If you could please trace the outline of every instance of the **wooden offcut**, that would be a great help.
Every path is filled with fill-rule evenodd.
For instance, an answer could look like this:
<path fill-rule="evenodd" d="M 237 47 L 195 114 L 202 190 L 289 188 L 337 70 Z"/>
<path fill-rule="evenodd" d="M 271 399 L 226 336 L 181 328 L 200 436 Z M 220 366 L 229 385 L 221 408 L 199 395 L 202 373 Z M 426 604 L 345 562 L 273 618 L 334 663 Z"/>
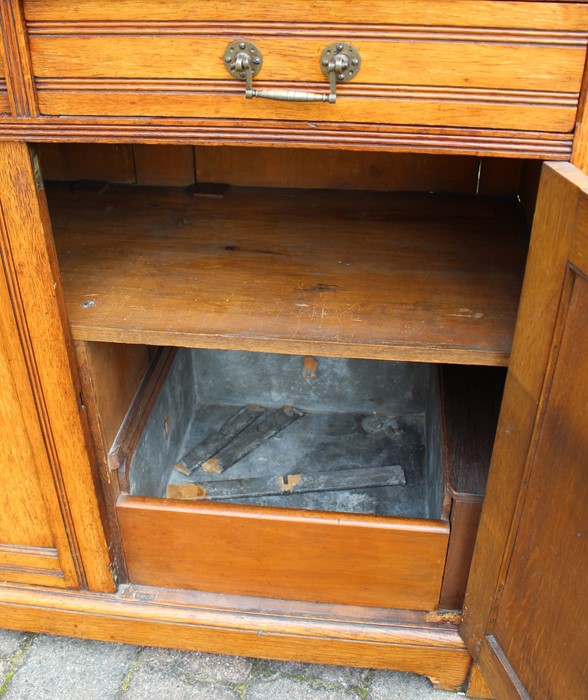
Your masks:
<path fill-rule="evenodd" d="M 217 452 L 214 456 L 201 464 L 202 471 L 219 474 L 254 450 L 286 427 L 291 423 L 302 416 L 303 412 L 289 405 L 265 414 L 262 418 L 254 423 L 250 423 L 248 427 L 243 430 L 222 449 Z"/>
<path fill-rule="evenodd" d="M 198 500 L 234 500 L 253 497 L 287 495 L 293 493 L 306 493 L 326 491 L 335 491 L 405 484 L 404 470 L 398 465 L 379 467 L 363 467 L 280 475 L 267 477 L 218 480 L 167 484 L 167 498 L 174 498 Z"/>
<path fill-rule="evenodd" d="M 218 453 L 242 432 L 248 426 L 262 415 L 265 408 L 251 404 L 240 409 L 216 431 L 207 437 L 200 443 L 193 448 L 174 465 L 175 470 L 188 476 L 205 462 Z"/>

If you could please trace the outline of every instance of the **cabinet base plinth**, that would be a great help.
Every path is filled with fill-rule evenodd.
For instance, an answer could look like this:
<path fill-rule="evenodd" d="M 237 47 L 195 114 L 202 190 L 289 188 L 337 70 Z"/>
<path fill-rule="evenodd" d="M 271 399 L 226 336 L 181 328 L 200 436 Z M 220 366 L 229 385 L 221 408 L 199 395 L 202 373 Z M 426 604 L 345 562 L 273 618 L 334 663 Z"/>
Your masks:
<path fill-rule="evenodd" d="M 0 617 L 3 627 L 28 631 L 107 641 L 281 660 L 399 670 L 428 676 L 437 688 L 457 691 L 465 683 L 470 665 L 470 657 L 453 623 L 419 612 L 375 609 L 250 598 L 122 585 L 117 594 L 102 594 L 34 588 L 0 587 Z"/>

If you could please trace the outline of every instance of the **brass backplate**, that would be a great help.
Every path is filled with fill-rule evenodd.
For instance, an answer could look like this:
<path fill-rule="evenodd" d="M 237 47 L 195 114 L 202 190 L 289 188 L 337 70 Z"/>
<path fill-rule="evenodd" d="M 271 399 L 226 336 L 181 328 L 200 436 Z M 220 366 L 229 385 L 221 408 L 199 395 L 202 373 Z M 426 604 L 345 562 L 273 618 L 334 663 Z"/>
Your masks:
<path fill-rule="evenodd" d="M 337 82 L 345 82 L 353 79 L 357 74 L 361 67 L 361 58 L 357 48 L 346 42 L 340 41 L 329 44 L 323 51 L 320 59 L 322 72 L 329 79 L 330 67 L 337 56 L 342 56 L 346 58 L 347 67 L 341 71 L 337 71 Z"/>
<path fill-rule="evenodd" d="M 241 68 L 244 60 L 247 60 L 251 71 L 251 78 L 255 77 L 261 69 L 263 62 L 263 57 L 261 52 L 252 42 L 243 39 L 239 39 L 232 42 L 227 46 L 223 56 L 224 65 L 231 76 L 237 79 L 245 81 L 247 76 L 246 71 Z"/>

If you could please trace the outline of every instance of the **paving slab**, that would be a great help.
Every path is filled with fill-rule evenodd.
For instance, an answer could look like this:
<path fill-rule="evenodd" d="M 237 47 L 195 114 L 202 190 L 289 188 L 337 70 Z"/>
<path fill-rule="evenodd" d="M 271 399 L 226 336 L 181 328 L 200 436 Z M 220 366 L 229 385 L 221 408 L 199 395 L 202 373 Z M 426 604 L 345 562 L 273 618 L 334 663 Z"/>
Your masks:
<path fill-rule="evenodd" d="M 26 633 L 9 630 L 0 629 L 0 658 L 9 656 L 18 650 L 20 645 L 27 637 Z"/>
<path fill-rule="evenodd" d="M 274 678 L 278 676 L 286 676 L 294 679 L 312 681 L 316 684 L 326 687 L 355 688 L 363 688 L 370 670 L 357 668 L 288 662 L 268 661 L 259 661 L 256 665 L 256 672 L 267 678 Z"/>
<path fill-rule="evenodd" d="M 56 700 L 60 698 L 82 698 L 86 700 L 114 700 L 137 652 L 137 648 L 131 646 L 40 635 L 35 637 L 4 693 L 1 700 Z"/>
<path fill-rule="evenodd" d="M 371 679 L 370 700 L 456 700 L 457 693 L 435 690 L 427 678 L 413 674 L 390 671 L 374 671 Z"/>
<path fill-rule="evenodd" d="M 360 696 L 351 690 L 339 687 L 329 687 L 303 680 L 296 680 L 286 677 L 282 677 L 271 680 L 258 680 L 253 682 L 249 688 L 245 700 L 359 700 Z"/>
<path fill-rule="evenodd" d="M 0 658 L 0 689 L 2 689 L 7 681 L 8 677 L 12 670 L 12 666 L 9 661 L 3 658 Z"/>
<path fill-rule="evenodd" d="M 118 697 L 122 700 L 242 700 L 243 696 L 238 691 L 219 684 L 187 680 L 171 674 L 165 674 L 150 667 L 141 667 L 133 675 L 125 691 Z"/>
<path fill-rule="evenodd" d="M 249 658 L 226 656 L 196 652 L 188 652 L 150 647 L 144 649 L 141 655 L 141 662 L 159 671 L 171 671 L 182 676 L 193 677 L 197 680 L 206 681 L 213 680 L 217 682 L 241 684 L 247 681 L 253 666 L 253 661 Z"/>

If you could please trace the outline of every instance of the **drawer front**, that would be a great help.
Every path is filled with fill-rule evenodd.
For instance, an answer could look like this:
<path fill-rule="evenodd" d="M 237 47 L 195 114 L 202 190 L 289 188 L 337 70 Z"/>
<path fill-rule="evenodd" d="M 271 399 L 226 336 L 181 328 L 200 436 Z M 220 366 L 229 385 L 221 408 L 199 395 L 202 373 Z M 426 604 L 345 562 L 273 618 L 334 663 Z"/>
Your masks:
<path fill-rule="evenodd" d="M 304 511 L 225 504 L 188 504 L 184 501 L 122 496 L 117 501 L 117 512 L 130 582 L 138 584 L 261 597 L 377 607 L 429 610 L 437 608 L 450 528 L 446 522 Z"/>
<path fill-rule="evenodd" d="M 163 2 L 159 0 L 120 0 L 116 3 L 77 3 L 74 9 L 67 0 L 27 0 L 25 9 L 40 109 L 43 115 L 192 118 L 230 120 L 298 121 L 356 125 L 369 124 L 489 129 L 566 133 L 573 130 L 585 59 L 588 16 L 586 5 L 543 2 L 468 2 L 404 2 L 389 0 L 356 3 L 301 0 L 281 6 L 253 0 L 245 6 L 235 0 Z M 362 56 L 361 70 L 354 80 L 338 86 L 338 103 L 296 103 L 244 98 L 244 83 L 229 76 L 222 59 L 227 44 L 238 37 L 253 41 L 263 54 L 264 62 L 254 88 L 296 88 L 328 93 L 328 82 L 321 72 L 320 53 L 330 42 L 343 40 L 352 43 Z"/>

